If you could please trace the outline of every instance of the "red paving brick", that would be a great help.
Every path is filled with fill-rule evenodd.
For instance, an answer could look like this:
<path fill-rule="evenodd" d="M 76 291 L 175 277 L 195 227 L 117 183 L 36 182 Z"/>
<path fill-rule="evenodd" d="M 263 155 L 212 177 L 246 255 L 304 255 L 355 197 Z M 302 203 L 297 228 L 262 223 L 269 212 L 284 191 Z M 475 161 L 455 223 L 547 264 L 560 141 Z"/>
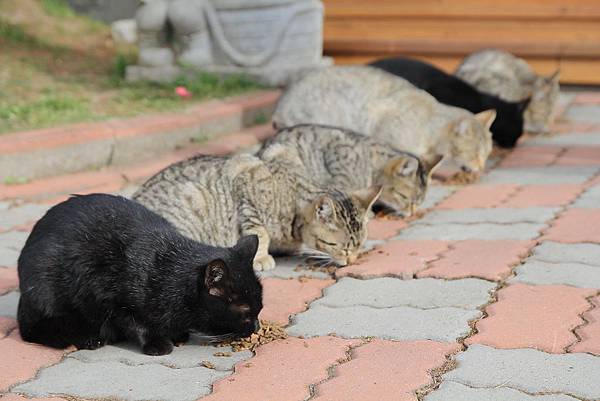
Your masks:
<path fill-rule="evenodd" d="M 437 205 L 436 208 L 441 209 L 485 208 L 494 207 L 498 206 L 507 198 L 518 190 L 519 185 L 506 184 L 504 185 L 473 185 L 459 189 Z"/>
<path fill-rule="evenodd" d="M 551 128 L 551 132 L 558 134 L 578 133 L 585 132 L 589 132 L 595 129 L 596 125 L 589 123 L 578 123 L 563 121 L 553 123 Z"/>
<path fill-rule="evenodd" d="M 589 353 L 600 356 L 600 296 L 599 296 L 592 299 L 593 309 L 583 314 L 583 318 L 587 321 L 585 324 L 575 330 L 576 334 L 580 337 L 581 340 L 569 348 L 569 352 L 582 352 Z"/>
<path fill-rule="evenodd" d="M 263 285 L 263 308 L 259 318 L 276 322 L 287 325 L 289 316 L 306 310 L 307 305 L 315 299 L 321 297 L 324 288 L 334 283 L 334 280 L 309 279 L 308 278 L 292 279 L 265 278 L 261 280 Z"/>
<path fill-rule="evenodd" d="M 4 294 L 17 288 L 18 286 L 18 277 L 17 270 L 13 268 L 6 268 L 0 267 L 0 295 Z"/>
<path fill-rule="evenodd" d="M 257 349 L 256 356 L 249 360 L 236 365 L 234 375 L 225 378 L 213 384 L 213 393 L 201 400 L 212 401 L 220 400 L 227 401 L 237 400 L 254 401 L 302 400 L 309 396 L 309 385 L 318 383 L 328 378 L 327 368 L 346 358 L 346 352 L 353 346 L 361 343 L 356 340 L 352 341 L 331 337 L 317 337 L 309 339 L 290 338 L 269 343 Z"/>
<path fill-rule="evenodd" d="M 418 278 L 431 277 L 447 279 L 474 277 L 495 281 L 505 279 L 511 272 L 513 267 L 520 262 L 523 257 L 527 255 L 530 249 L 536 244 L 532 241 L 504 240 L 465 240 L 450 244 L 450 249 L 442 255 L 440 259 L 430 263 L 428 268 L 416 274 Z"/>
<path fill-rule="evenodd" d="M 408 225 L 405 221 L 397 219 L 391 219 L 377 218 L 369 221 L 368 228 L 368 238 L 375 240 L 385 240 L 398 235 L 399 231 L 404 228 Z"/>
<path fill-rule="evenodd" d="M 501 207 L 516 208 L 539 207 L 556 207 L 566 205 L 575 200 L 580 193 L 585 189 L 586 186 L 574 184 L 563 184 L 559 185 L 531 185 L 523 186 L 502 203 Z"/>
<path fill-rule="evenodd" d="M 568 166 L 584 166 L 591 165 L 595 166 L 600 165 L 600 146 L 593 146 L 583 147 L 580 146 L 576 147 L 570 147 L 566 149 L 564 153 L 560 156 L 555 165 Z"/>
<path fill-rule="evenodd" d="M 503 168 L 514 167 L 522 167 L 545 166 L 552 164 L 563 151 L 563 147 L 555 146 L 530 146 L 524 147 L 516 148 L 500 162 L 499 166 Z"/>
<path fill-rule="evenodd" d="M 514 284 L 502 289 L 498 293 L 498 301 L 486 307 L 487 317 L 477 322 L 476 327 L 478 333 L 466 340 L 466 344 L 482 344 L 498 348 L 510 349 L 515 348 L 533 348 L 552 353 L 564 353 L 568 347 L 577 340 L 572 330 L 584 322 L 579 316 L 591 307 L 585 298 L 596 294 L 595 290 L 577 288 L 565 286 L 531 286 L 523 284 Z"/>
<path fill-rule="evenodd" d="M 587 93 L 581 93 L 576 95 L 573 101 L 573 103 L 582 104 L 600 104 L 600 93 L 594 92 L 589 92 Z"/>
<path fill-rule="evenodd" d="M 52 397 L 48 398 L 27 398 L 17 394 L 8 393 L 6 394 L 0 395 L 0 400 L 5 401 L 67 401 L 67 399 L 63 398 Z"/>
<path fill-rule="evenodd" d="M 366 278 L 384 276 L 396 276 L 404 278 L 411 278 L 418 272 L 426 268 L 427 263 L 439 258 L 439 254 L 448 249 L 448 242 L 431 240 L 396 240 L 388 242 L 384 245 L 372 251 L 360 258 L 356 264 L 336 270 L 336 277 L 351 276 Z"/>
<path fill-rule="evenodd" d="M 333 378 L 316 387 L 316 396 L 313 400 L 326 401 L 357 400 L 400 401 L 417 401 L 415 390 L 432 383 L 431 371 L 442 366 L 446 361 L 446 356 L 456 352 L 461 348 L 459 344 L 450 344 L 428 341 L 397 342 L 375 339 L 374 340 L 351 351 L 352 356 L 351 360 L 336 367 Z"/>
<path fill-rule="evenodd" d="M 2 316 L 0 316 L 0 339 L 1 339 L 7 336 L 11 331 L 17 327 L 17 321 L 14 319 Z"/>
<path fill-rule="evenodd" d="M 33 344 L 23 342 L 20 337 L 18 330 L 14 330 L 9 336 L 0 340 L 0 367 L 0 391 L 5 391 L 11 386 L 15 384 L 32 378 L 40 368 L 52 365 L 60 361 L 64 354 L 63 350 L 57 350 Z"/>
<path fill-rule="evenodd" d="M 572 243 L 587 242 L 600 243 L 600 209 L 580 209 L 574 208 L 566 211 L 559 216 L 556 220 L 552 222 L 550 227 L 543 236 L 543 240 L 554 241 L 566 243 Z"/>

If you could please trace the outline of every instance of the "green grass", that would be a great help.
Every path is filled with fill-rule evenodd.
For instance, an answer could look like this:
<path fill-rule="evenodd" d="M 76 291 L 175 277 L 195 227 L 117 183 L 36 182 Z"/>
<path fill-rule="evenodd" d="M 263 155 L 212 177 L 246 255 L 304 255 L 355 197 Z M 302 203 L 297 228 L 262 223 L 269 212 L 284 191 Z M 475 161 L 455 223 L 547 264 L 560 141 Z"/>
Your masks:
<path fill-rule="evenodd" d="M 33 46 L 40 44 L 35 38 L 28 34 L 20 27 L 16 25 L 11 24 L 4 20 L 0 18 L 0 39 L 9 43 L 20 45 L 24 45 Z"/>
<path fill-rule="evenodd" d="M 22 177 L 9 176 L 4 179 L 4 184 L 7 185 L 13 185 L 24 184 L 28 182 L 30 180 L 26 179 L 28 178 Z"/>
<path fill-rule="evenodd" d="M 261 125 L 265 124 L 269 121 L 269 117 L 267 117 L 264 113 L 260 112 L 257 114 L 256 114 L 253 120 L 253 125 Z"/>
<path fill-rule="evenodd" d="M 65 0 L 42 0 L 42 6 L 45 12 L 49 15 L 55 17 L 64 18 L 68 18 L 73 17 L 76 15 Z"/>

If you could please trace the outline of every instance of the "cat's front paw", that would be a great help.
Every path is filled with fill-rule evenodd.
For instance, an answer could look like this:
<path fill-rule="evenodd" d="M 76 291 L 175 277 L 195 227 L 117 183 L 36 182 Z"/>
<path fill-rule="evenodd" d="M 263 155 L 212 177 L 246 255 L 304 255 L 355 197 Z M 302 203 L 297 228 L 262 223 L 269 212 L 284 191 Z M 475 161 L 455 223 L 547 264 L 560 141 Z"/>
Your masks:
<path fill-rule="evenodd" d="M 274 269 L 276 265 L 274 258 L 270 255 L 269 254 L 259 257 L 255 257 L 253 265 L 255 271 L 264 271 Z"/>
<path fill-rule="evenodd" d="M 151 340 L 144 344 L 142 350 L 144 354 L 155 356 L 165 355 L 170 354 L 173 350 L 173 343 L 169 339 L 165 338 L 156 338 Z"/>

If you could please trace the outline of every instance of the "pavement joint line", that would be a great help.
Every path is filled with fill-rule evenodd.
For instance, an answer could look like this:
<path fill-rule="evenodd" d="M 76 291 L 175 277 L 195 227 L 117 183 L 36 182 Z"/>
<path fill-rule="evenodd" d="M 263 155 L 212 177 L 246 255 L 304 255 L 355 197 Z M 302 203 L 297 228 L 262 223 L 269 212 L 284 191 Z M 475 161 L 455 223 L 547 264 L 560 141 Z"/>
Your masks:
<path fill-rule="evenodd" d="M 326 378 L 316 383 L 312 383 L 308 385 L 308 391 L 309 395 L 302 401 L 311 401 L 314 397 L 318 395 L 317 387 L 335 378 L 335 371 L 337 367 L 353 360 L 353 350 L 357 348 L 361 347 L 367 344 L 372 341 L 372 338 L 360 338 L 361 342 L 355 345 L 349 344 L 345 352 L 345 357 L 339 359 L 332 364 L 328 366 L 326 370 L 327 374 Z"/>
<path fill-rule="evenodd" d="M 600 289 L 595 294 L 585 298 L 586 302 L 589 304 L 589 308 L 582 312 L 578 316 L 582 321 L 580 324 L 574 327 L 570 330 L 576 339 L 569 345 L 565 347 L 565 353 L 572 353 L 571 348 L 583 341 L 578 331 L 582 329 L 591 323 L 585 315 L 599 307 L 592 300 L 600 295 Z M 597 355 L 591 354 L 597 356 Z"/>
<path fill-rule="evenodd" d="M 518 185 L 517 187 L 513 189 L 513 191 L 506 195 L 506 197 L 502 200 L 501 200 L 497 206 L 494 206 L 494 208 L 499 208 L 506 207 L 503 205 L 505 205 L 511 200 L 516 197 L 519 193 L 523 191 L 526 186 L 527 185 Z"/>
<path fill-rule="evenodd" d="M 448 379 L 448 381 L 462 385 L 476 390 L 495 389 L 501 388 L 513 390 L 526 395 L 532 396 L 557 395 L 565 395 L 573 398 L 580 401 L 596 401 L 594 400 L 589 400 L 569 393 L 561 392 L 529 392 L 522 389 L 504 385 L 507 383 L 504 383 L 492 387 L 480 386 L 475 386 L 469 383 L 454 379 Z"/>
<path fill-rule="evenodd" d="M 44 366 L 38 369 L 33 376 L 21 381 L 12 384 L 6 389 L 9 394 L 14 388 L 18 386 L 32 381 L 38 379 L 41 373 L 47 368 L 58 365 L 65 361 L 67 358 L 68 354 L 74 351 L 72 347 L 64 350 L 60 359 L 56 363 L 46 366 Z M 18 329 L 16 326 L 11 332 Z"/>
<path fill-rule="evenodd" d="M 445 360 L 443 364 L 430 370 L 428 373 L 431 378 L 431 382 L 415 390 L 415 394 L 418 401 L 423 401 L 426 396 L 440 386 L 443 380 L 443 375 L 448 372 L 456 368 L 458 363 L 453 357 L 459 353 L 464 352 L 465 348 L 465 344 L 460 344 L 461 346 L 455 351 L 450 353 L 445 356 Z"/>
<path fill-rule="evenodd" d="M 547 260 L 542 257 L 534 255 L 533 255 L 528 259 L 532 261 L 537 261 L 549 264 L 557 265 L 561 265 L 570 263 L 573 264 L 577 264 L 589 267 L 600 267 L 599 265 L 595 264 L 588 263 L 580 261 L 569 260 L 555 261 Z M 579 242 L 576 244 L 587 244 L 598 245 L 598 243 L 583 242 Z"/>

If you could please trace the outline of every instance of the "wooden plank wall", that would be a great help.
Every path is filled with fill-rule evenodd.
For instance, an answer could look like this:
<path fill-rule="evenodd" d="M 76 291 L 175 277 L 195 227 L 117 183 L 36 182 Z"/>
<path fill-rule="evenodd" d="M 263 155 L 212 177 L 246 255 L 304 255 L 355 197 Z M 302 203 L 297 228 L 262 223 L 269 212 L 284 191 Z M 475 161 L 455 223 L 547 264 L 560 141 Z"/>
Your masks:
<path fill-rule="evenodd" d="M 487 47 L 502 48 L 527 59 L 538 72 L 548 75 L 560 67 L 562 83 L 589 84 L 600 84 L 600 0 L 324 0 L 325 10 L 324 41 L 325 54 L 333 56 L 338 64 L 363 63 L 382 57 L 394 55 L 407 55 L 427 60 L 451 72 L 466 54 Z"/>

